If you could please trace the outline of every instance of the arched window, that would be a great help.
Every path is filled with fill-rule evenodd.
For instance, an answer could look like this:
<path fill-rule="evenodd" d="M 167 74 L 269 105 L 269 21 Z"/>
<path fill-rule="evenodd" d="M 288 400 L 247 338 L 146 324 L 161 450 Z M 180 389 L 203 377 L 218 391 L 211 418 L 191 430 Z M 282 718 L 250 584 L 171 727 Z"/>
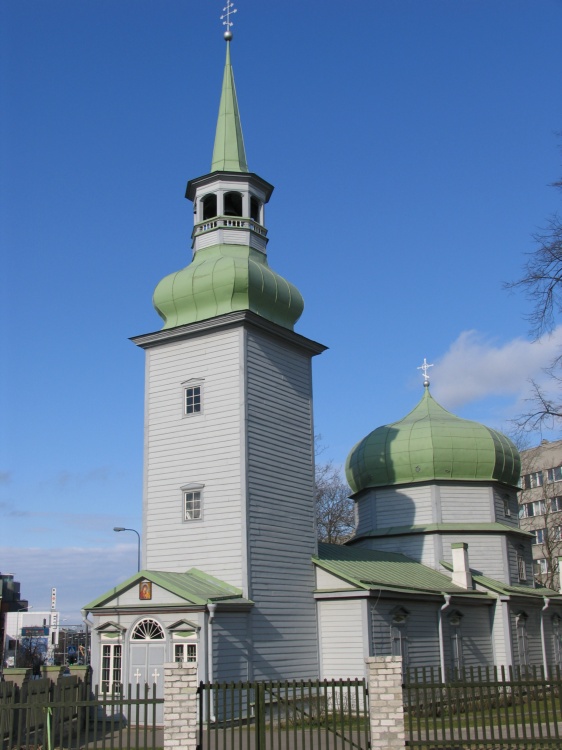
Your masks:
<path fill-rule="evenodd" d="M 516 622 L 517 642 L 519 661 L 520 666 L 524 666 L 528 664 L 528 642 L 527 623 L 528 615 L 524 612 L 519 612 L 515 618 Z"/>
<path fill-rule="evenodd" d="M 260 203 L 256 197 L 252 196 L 250 200 L 250 215 L 251 219 L 259 223 L 261 222 L 260 213 Z"/>
<path fill-rule="evenodd" d="M 235 192 L 229 192 L 224 194 L 224 216 L 231 216 L 242 217 L 242 194 Z"/>
<path fill-rule="evenodd" d="M 163 640 L 165 637 L 163 630 L 159 623 L 151 619 L 147 619 L 139 622 L 135 628 L 131 636 L 132 640 Z"/>
<path fill-rule="evenodd" d="M 202 200 L 203 208 L 203 219 L 204 221 L 208 220 L 217 216 L 217 196 L 214 194 L 210 194 L 205 196 Z"/>

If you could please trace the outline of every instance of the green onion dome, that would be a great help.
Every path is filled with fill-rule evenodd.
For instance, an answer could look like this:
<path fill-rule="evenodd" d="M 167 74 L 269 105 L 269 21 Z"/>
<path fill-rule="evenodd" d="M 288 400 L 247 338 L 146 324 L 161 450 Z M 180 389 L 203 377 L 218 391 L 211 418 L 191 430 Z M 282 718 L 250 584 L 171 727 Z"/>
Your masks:
<path fill-rule="evenodd" d="M 423 398 L 413 410 L 400 421 L 377 428 L 352 448 L 346 463 L 346 479 L 355 493 L 367 488 L 440 480 L 469 481 L 493 481 L 516 486 L 520 475 L 520 458 L 516 446 L 504 435 L 479 423 L 459 418 L 442 408 L 432 397 L 427 386 Z"/>
<path fill-rule="evenodd" d="M 207 319 L 235 311 L 249 310 L 270 321 L 292 330 L 304 308 L 304 301 L 298 289 L 268 267 L 265 254 L 248 246 L 229 244 L 221 244 L 199 250 L 190 264 L 185 268 L 162 279 L 156 287 L 153 297 L 154 307 L 165 322 L 163 330 Z"/>

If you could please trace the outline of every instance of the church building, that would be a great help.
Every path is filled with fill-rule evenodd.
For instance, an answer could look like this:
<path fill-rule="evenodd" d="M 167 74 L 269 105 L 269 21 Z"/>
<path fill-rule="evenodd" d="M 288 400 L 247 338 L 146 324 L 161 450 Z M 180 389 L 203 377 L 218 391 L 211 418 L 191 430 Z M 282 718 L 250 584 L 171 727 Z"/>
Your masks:
<path fill-rule="evenodd" d="M 427 377 L 421 402 L 402 420 L 376 429 L 351 449 L 346 468 L 356 507 L 357 532 L 345 546 L 316 543 L 311 359 L 326 348 L 293 330 L 305 306 L 297 288 L 269 268 L 265 211 L 274 187 L 248 168 L 230 58 L 231 31 L 227 32 L 224 76 L 210 173 L 188 181 L 186 196 L 194 205 L 193 259 L 186 267 L 165 277 L 156 287 L 153 303 L 164 322 L 162 329 L 132 339 L 146 354 L 143 526 L 143 570 L 84 607 L 92 625 L 92 667 L 101 689 L 110 690 L 121 683 L 155 683 L 162 690 L 164 662 L 196 660 L 200 680 L 274 680 L 363 676 L 366 655 L 402 655 L 406 666 L 438 666 L 445 677 L 451 669 L 473 666 L 562 663 L 562 599 L 557 592 L 535 587 L 532 570 L 532 535 L 518 528 L 517 493 L 520 465 L 516 447 L 498 432 L 448 413 L 431 398 Z"/>

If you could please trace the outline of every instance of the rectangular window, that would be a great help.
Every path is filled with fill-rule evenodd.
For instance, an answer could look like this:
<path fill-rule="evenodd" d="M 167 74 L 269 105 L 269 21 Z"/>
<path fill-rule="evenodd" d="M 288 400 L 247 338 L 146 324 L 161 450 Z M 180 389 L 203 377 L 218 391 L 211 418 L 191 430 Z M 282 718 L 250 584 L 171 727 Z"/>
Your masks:
<path fill-rule="evenodd" d="M 526 518 L 527 517 L 532 517 L 542 515 L 545 513 L 545 504 L 544 500 L 539 500 L 532 502 L 528 503 L 524 503 L 521 507 L 520 512 L 520 517 Z"/>
<path fill-rule="evenodd" d="M 517 628 L 517 642 L 519 661 L 521 666 L 527 665 L 528 661 L 528 640 L 526 622 L 526 615 L 520 615 L 516 617 Z"/>
<path fill-rule="evenodd" d="M 554 468 L 548 469 L 547 474 L 547 481 L 550 483 L 562 481 L 562 466 Z"/>
<path fill-rule="evenodd" d="M 562 498 L 561 496 L 557 496 L 553 497 L 550 501 L 551 509 L 552 512 L 557 512 L 562 511 Z"/>
<path fill-rule="evenodd" d="M 511 515 L 511 510 L 509 502 L 509 497 L 504 497 L 503 501 L 504 509 L 504 516 L 506 517 L 510 517 Z"/>
<path fill-rule="evenodd" d="M 193 643 L 186 643 L 184 644 L 175 644 L 175 662 L 197 662 L 197 644 Z"/>
<path fill-rule="evenodd" d="M 517 553 L 517 564 L 519 581 L 526 581 L 527 579 L 526 564 L 523 555 Z"/>
<path fill-rule="evenodd" d="M 543 472 L 534 472 L 529 474 L 528 474 L 523 477 L 523 485 L 525 489 L 531 489 L 543 486 Z"/>
<path fill-rule="evenodd" d="M 186 491 L 184 494 L 184 520 L 188 521 L 201 519 L 201 491 Z"/>
<path fill-rule="evenodd" d="M 535 537 L 535 544 L 543 544 L 546 540 L 546 529 L 537 529 L 534 531 Z"/>
<path fill-rule="evenodd" d="M 184 388 L 185 398 L 185 414 L 187 415 L 199 413 L 201 412 L 202 399 L 201 386 L 192 386 Z"/>
<path fill-rule="evenodd" d="M 122 644 L 102 644 L 101 684 L 102 692 L 110 692 L 120 693 L 121 687 Z"/>
<path fill-rule="evenodd" d="M 536 570 L 537 574 L 542 575 L 549 573 L 549 563 L 547 559 L 539 559 L 535 561 Z"/>

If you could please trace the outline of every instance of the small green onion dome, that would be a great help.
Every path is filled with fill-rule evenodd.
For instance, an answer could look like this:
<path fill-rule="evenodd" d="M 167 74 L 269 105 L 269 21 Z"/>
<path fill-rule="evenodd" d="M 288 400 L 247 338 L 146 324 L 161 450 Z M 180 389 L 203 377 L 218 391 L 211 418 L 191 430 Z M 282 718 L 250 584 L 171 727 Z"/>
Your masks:
<path fill-rule="evenodd" d="M 471 481 L 495 481 L 516 487 L 520 474 L 520 458 L 516 446 L 504 435 L 479 423 L 459 418 L 442 408 L 432 397 L 427 386 L 423 398 L 413 410 L 400 421 L 377 428 L 352 448 L 346 463 L 346 479 L 355 493 L 367 488 L 440 480 Z"/>
<path fill-rule="evenodd" d="M 304 301 L 298 289 L 268 267 L 266 256 L 262 252 L 243 245 L 220 244 L 197 251 L 193 260 L 187 267 L 162 279 L 156 287 L 153 297 L 154 307 L 165 322 L 163 330 L 211 318 L 235 311 L 249 310 L 270 321 L 292 330 L 304 308 Z"/>

